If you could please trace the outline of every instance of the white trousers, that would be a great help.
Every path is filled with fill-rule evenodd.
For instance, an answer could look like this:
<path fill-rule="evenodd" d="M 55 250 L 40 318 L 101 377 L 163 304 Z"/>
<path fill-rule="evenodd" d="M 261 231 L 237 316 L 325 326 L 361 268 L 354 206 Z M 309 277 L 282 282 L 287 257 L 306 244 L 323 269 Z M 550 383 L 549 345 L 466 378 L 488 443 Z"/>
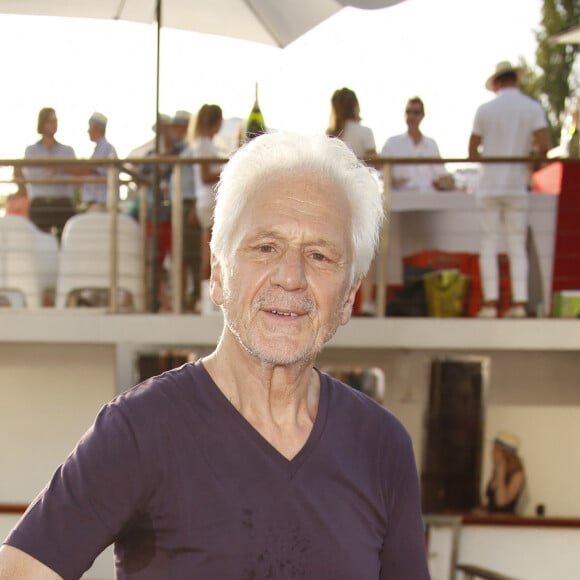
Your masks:
<path fill-rule="evenodd" d="M 526 303 L 528 299 L 528 260 L 526 248 L 527 220 L 528 200 L 527 196 L 490 196 L 480 198 L 478 202 L 480 210 L 481 243 L 480 250 L 480 270 L 484 301 L 497 301 L 499 297 L 499 285 L 498 246 L 503 224 L 510 263 L 510 277 L 512 297 L 512 303 Z"/>

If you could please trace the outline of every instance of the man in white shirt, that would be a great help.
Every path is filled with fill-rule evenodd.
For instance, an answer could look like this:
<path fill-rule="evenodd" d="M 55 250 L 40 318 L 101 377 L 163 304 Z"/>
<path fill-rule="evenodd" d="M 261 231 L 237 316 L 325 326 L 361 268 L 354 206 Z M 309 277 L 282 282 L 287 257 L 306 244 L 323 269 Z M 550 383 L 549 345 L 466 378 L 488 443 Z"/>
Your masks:
<path fill-rule="evenodd" d="M 420 125 L 425 116 L 423 101 L 418 97 L 412 97 L 407 102 L 405 112 L 405 118 L 408 129 L 405 133 L 391 137 L 386 141 L 381 152 L 381 157 L 406 158 L 437 158 L 441 157 L 438 147 L 435 140 L 422 134 L 420 130 Z M 396 189 L 424 192 L 453 188 L 453 181 L 443 164 L 394 164 L 391 169 L 392 187 Z"/>
<path fill-rule="evenodd" d="M 106 138 L 107 117 L 101 113 L 95 111 L 89 119 L 88 133 L 90 140 L 96 144 L 91 159 L 103 158 L 108 159 L 117 157 L 116 150 Z M 94 206 L 100 209 L 105 209 L 107 205 L 107 183 L 101 183 L 87 182 L 82 185 L 81 192 L 82 201 L 87 207 Z M 108 166 L 93 166 L 86 174 L 90 176 L 107 178 Z"/>
<path fill-rule="evenodd" d="M 478 316 L 484 318 L 495 318 L 498 313 L 499 283 L 497 247 L 503 221 L 510 262 L 510 277 L 512 296 L 512 305 L 504 315 L 513 318 L 527 317 L 526 306 L 528 299 L 528 262 L 526 248 L 529 166 L 524 163 L 482 163 L 481 176 L 476 192 L 480 214 L 481 240 L 480 267 L 483 290 L 483 304 Z M 545 113 L 538 102 L 523 94 L 518 87 L 525 71 L 520 67 L 515 67 L 505 60 L 497 64 L 495 72 L 488 78 L 485 87 L 496 94 L 494 99 L 480 106 L 476 112 L 469 144 L 469 155 L 472 160 L 484 157 L 529 157 L 533 152 L 540 158 L 545 158 L 549 147 L 549 132 Z"/>

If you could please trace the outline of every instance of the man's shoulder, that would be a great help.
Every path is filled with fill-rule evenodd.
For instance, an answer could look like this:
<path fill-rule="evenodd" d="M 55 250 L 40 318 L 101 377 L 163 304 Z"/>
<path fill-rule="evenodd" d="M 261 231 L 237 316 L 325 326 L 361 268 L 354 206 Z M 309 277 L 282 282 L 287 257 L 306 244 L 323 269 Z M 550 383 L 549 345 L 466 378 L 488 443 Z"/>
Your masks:
<path fill-rule="evenodd" d="M 425 144 L 426 145 L 432 148 L 438 149 L 437 141 L 433 138 L 425 135 L 422 135 L 422 139 Z"/>
<path fill-rule="evenodd" d="M 482 103 L 478 106 L 476 110 L 476 114 L 497 107 L 498 100 L 497 97 L 495 97 Z"/>
<path fill-rule="evenodd" d="M 111 157 L 117 157 L 116 151 L 112 144 L 104 137 L 98 141 L 95 148 L 95 156 L 98 157 L 108 158 Z"/>
<path fill-rule="evenodd" d="M 328 382 L 329 388 L 329 399 L 331 404 L 330 413 L 337 412 L 346 414 L 353 420 L 365 419 L 365 421 L 376 422 L 381 425 L 390 430 L 400 431 L 402 433 L 406 431 L 399 419 L 388 409 L 361 391 L 352 387 L 325 373 L 322 374 Z"/>
<path fill-rule="evenodd" d="M 388 145 L 388 143 L 395 144 L 408 141 L 409 137 L 408 132 L 404 132 L 404 133 L 394 135 L 388 138 L 386 142 Z"/>
<path fill-rule="evenodd" d="M 112 403 L 121 407 L 137 411 L 141 409 L 147 413 L 152 407 L 157 411 L 167 407 L 167 403 L 173 403 L 181 401 L 189 395 L 194 396 L 200 386 L 204 386 L 208 380 L 200 367 L 192 363 L 187 363 L 183 365 L 146 379 L 123 392 L 114 399 Z"/>
<path fill-rule="evenodd" d="M 396 151 L 397 148 L 404 144 L 408 141 L 408 133 L 403 133 L 401 134 L 393 135 L 387 139 L 383 147 L 383 152 L 389 152 Z"/>

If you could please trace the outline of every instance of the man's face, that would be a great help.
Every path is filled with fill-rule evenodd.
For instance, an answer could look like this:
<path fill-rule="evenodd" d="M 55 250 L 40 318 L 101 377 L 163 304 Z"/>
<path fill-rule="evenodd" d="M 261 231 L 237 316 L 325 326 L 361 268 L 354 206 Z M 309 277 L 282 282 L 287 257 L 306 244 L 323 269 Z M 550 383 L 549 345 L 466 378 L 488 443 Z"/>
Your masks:
<path fill-rule="evenodd" d="M 103 132 L 101 128 L 97 125 L 93 123 L 89 123 L 88 130 L 89 139 L 94 142 L 97 142 L 103 134 Z"/>
<path fill-rule="evenodd" d="M 418 128 L 422 120 L 423 120 L 424 114 L 422 107 L 419 103 L 413 102 L 408 102 L 405 111 L 405 117 L 407 125 L 409 129 L 414 128 Z"/>
<path fill-rule="evenodd" d="M 171 126 L 171 131 L 174 139 L 177 143 L 186 139 L 187 133 L 188 127 L 189 126 L 177 123 Z"/>
<path fill-rule="evenodd" d="M 325 342 L 332 337 L 339 325 L 348 322 L 357 286 L 350 287 L 352 253 L 350 209 L 344 195 L 336 186 L 311 174 L 284 174 L 275 177 L 252 193 L 250 200 L 243 210 L 237 225 L 241 233 L 226 266 L 212 259 L 212 296 L 217 304 L 223 304 L 226 325 L 246 351 L 266 364 L 283 365 L 313 361 Z"/>

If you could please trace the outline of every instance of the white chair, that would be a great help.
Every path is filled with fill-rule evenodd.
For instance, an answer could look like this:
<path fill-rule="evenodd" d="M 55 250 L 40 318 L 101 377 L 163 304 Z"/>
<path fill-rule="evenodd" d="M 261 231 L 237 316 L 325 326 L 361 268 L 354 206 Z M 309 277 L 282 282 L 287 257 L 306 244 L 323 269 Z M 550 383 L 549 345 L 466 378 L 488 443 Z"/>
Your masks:
<path fill-rule="evenodd" d="M 111 216 L 106 213 L 95 212 L 77 215 L 68 220 L 62 233 L 56 294 L 56 308 L 83 305 L 77 298 L 85 292 L 90 296 L 100 296 L 101 300 L 89 305 L 107 306 L 111 279 L 110 265 L 111 229 Z M 143 311 L 145 306 L 142 247 L 139 227 L 133 219 L 122 215 L 117 215 L 118 289 L 131 295 L 131 310 Z M 105 303 L 101 302 L 104 295 Z"/>
<path fill-rule="evenodd" d="M 28 219 L 18 216 L 8 215 L 0 219 L 0 291 L 3 297 L 2 304 L 14 307 L 22 307 L 37 308 L 43 305 L 43 299 L 45 291 L 55 287 L 57 275 L 58 259 L 58 245 L 56 238 L 37 229 Z"/>

